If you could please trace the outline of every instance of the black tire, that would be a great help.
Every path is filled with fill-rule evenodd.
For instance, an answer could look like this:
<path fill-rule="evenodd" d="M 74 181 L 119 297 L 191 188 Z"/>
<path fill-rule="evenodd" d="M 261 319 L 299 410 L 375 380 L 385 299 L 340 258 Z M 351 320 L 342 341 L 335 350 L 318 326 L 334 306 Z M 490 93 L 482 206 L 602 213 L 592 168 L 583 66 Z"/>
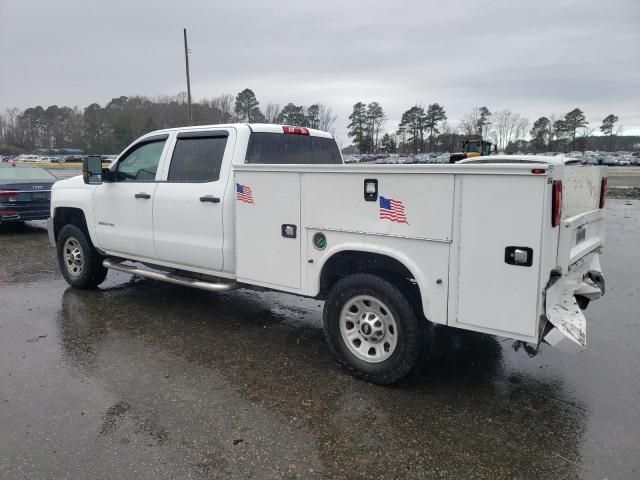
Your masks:
<path fill-rule="evenodd" d="M 87 234 L 81 229 L 75 225 L 70 224 L 62 227 L 58 235 L 56 244 L 57 248 L 57 257 L 59 269 L 62 275 L 65 279 L 72 287 L 80 289 L 91 289 L 95 288 L 103 282 L 107 275 L 108 269 L 102 265 L 103 258 L 95 248 Z M 82 260 L 82 269 L 76 268 L 75 273 L 68 264 L 65 255 L 65 249 L 72 244 L 80 253 Z"/>
<path fill-rule="evenodd" d="M 324 329 L 329 346 L 340 362 L 352 375 L 372 383 L 383 385 L 395 383 L 407 375 L 416 366 L 426 347 L 426 322 L 419 319 L 407 297 L 392 283 L 379 276 L 370 274 L 353 274 L 342 279 L 333 286 L 326 300 L 323 313 Z M 342 336 L 340 322 L 341 313 L 346 304 L 356 297 L 363 295 L 373 297 L 388 307 L 397 327 L 397 336 L 395 349 L 388 359 L 374 363 L 361 359 L 350 350 Z"/>

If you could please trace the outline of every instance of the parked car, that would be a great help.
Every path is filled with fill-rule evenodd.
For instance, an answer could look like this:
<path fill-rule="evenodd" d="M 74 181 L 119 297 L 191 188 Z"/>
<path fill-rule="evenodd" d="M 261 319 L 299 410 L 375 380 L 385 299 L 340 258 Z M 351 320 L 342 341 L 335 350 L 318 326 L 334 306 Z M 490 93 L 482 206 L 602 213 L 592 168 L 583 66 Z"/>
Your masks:
<path fill-rule="evenodd" d="M 0 165 L 0 224 L 10 222 L 18 222 L 30 220 L 43 220 L 48 218 L 50 214 L 50 196 L 51 189 L 57 178 L 42 168 L 38 167 Z"/>
<path fill-rule="evenodd" d="M 20 155 L 17 159 L 18 161 L 25 162 L 38 162 L 41 160 L 40 156 L 36 155 Z"/>
<path fill-rule="evenodd" d="M 77 155 L 73 154 L 75 155 L 67 155 L 63 156 L 64 162 L 65 163 L 74 162 L 78 163 L 82 162 L 85 157 L 82 155 Z"/>
<path fill-rule="evenodd" d="M 105 280 L 108 268 L 156 280 L 220 293 L 241 285 L 324 299 L 324 328 L 330 348 L 351 373 L 372 383 L 389 384 L 407 375 L 427 346 L 428 322 L 507 337 L 537 345 L 542 341 L 570 352 L 586 348 L 586 320 L 582 310 L 605 291 L 598 257 L 603 246 L 605 182 L 601 169 L 566 164 L 564 157 L 492 156 L 490 164 L 345 165 L 332 134 L 302 127 L 255 124 L 237 124 L 177 128 L 152 132 L 132 143 L 109 168 L 103 168 L 100 157 L 91 157 L 83 163 L 83 176 L 59 181 L 53 188 L 52 217 L 48 222 L 49 239 L 56 247 L 59 266 L 64 279 L 74 288 L 94 288 Z"/>
<path fill-rule="evenodd" d="M 626 157 L 623 157 L 619 159 L 618 164 L 620 166 L 628 166 L 632 165 L 631 159 Z"/>
<path fill-rule="evenodd" d="M 616 166 L 620 163 L 618 157 L 611 155 L 604 157 L 602 161 L 602 164 L 608 166 Z"/>

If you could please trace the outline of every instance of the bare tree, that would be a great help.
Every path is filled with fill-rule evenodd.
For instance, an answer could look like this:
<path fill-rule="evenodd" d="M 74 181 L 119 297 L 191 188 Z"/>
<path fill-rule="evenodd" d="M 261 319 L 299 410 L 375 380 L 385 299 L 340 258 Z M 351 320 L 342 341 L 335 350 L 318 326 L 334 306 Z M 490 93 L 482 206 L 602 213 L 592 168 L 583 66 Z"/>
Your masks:
<path fill-rule="evenodd" d="M 463 116 L 460 122 L 459 128 L 463 135 L 475 135 L 477 132 L 478 122 L 480 118 L 480 111 L 478 108 L 474 108 L 472 111 Z"/>
<path fill-rule="evenodd" d="M 235 98 L 232 94 L 222 94 L 212 100 L 212 105 L 220 111 L 222 115 L 222 123 L 230 123 L 235 119 L 233 113 L 233 109 Z"/>
<path fill-rule="evenodd" d="M 280 108 L 280 104 L 268 103 L 265 108 L 265 112 L 264 112 L 267 123 L 276 123 L 276 120 L 280 114 L 281 110 Z"/>
<path fill-rule="evenodd" d="M 330 132 L 331 134 L 335 136 L 335 129 L 334 124 L 338 116 L 333 115 L 332 109 L 323 104 L 319 103 L 318 106 L 319 129 L 321 130 Z"/>
<path fill-rule="evenodd" d="M 497 145 L 499 151 L 505 151 L 510 142 L 518 139 L 524 137 L 529 125 L 529 121 L 518 114 L 512 112 L 508 109 L 496 112 L 492 115 L 493 121 L 491 128 L 489 132 L 489 136 Z"/>
<path fill-rule="evenodd" d="M 483 106 L 484 107 L 476 107 L 461 119 L 459 128 L 464 135 L 476 135 L 483 136 L 487 135 L 491 124 L 489 118 L 492 114 L 487 107 Z"/>

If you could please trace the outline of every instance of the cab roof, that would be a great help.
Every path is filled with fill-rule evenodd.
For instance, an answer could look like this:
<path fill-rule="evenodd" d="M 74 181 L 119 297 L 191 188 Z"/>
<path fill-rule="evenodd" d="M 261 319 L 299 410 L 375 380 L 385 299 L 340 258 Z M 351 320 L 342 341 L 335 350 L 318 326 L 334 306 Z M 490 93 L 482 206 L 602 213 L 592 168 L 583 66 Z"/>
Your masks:
<path fill-rule="evenodd" d="M 284 134 L 286 129 L 296 128 L 296 131 L 285 132 L 292 134 L 298 134 L 328 138 L 334 138 L 331 133 L 316 129 L 289 125 L 259 123 L 234 123 L 230 124 L 218 124 L 191 126 L 178 127 L 154 131 L 143 136 L 150 136 L 175 132 L 196 131 L 205 131 L 214 128 L 229 128 L 244 129 L 248 128 L 251 132 L 264 133 L 277 133 Z M 301 133 L 303 131 L 306 133 Z"/>

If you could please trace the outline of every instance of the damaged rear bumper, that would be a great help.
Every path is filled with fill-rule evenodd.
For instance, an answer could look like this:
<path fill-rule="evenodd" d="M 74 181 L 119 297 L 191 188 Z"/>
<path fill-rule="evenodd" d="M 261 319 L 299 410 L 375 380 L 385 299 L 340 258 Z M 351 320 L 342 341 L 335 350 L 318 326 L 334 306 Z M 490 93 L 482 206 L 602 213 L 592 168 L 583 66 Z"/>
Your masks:
<path fill-rule="evenodd" d="M 578 304 L 577 297 L 594 301 L 605 293 L 604 279 L 601 273 L 598 253 L 594 253 L 589 261 L 576 266 L 566 275 L 558 278 L 556 282 L 548 287 L 546 293 L 546 314 L 548 322 L 542 341 L 568 353 L 578 353 L 584 350 L 587 342 L 586 327 L 586 319 L 582 310 Z"/>

